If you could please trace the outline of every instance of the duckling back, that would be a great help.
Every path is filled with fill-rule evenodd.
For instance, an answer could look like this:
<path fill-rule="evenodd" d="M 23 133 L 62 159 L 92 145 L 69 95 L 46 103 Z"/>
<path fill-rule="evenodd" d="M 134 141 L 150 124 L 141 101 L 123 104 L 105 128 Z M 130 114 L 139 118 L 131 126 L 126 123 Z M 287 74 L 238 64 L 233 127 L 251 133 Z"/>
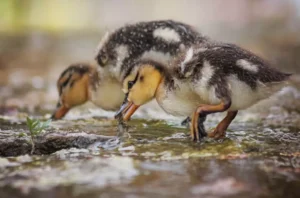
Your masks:
<path fill-rule="evenodd" d="M 137 60 L 144 59 L 153 60 L 168 66 L 169 61 L 173 59 L 177 55 L 181 48 L 185 48 L 197 43 L 204 42 L 207 38 L 204 37 L 192 27 L 186 24 L 170 20 L 162 20 L 158 21 L 142 22 L 124 26 L 105 36 L 100 43 L 97 52 L 96 59 L 102 69 L 106 67 L 105 71 L 109 73 L 121 82 L 126 74 L 130 73 L 133 66 Z"/>
<path fill-rule="evenodd" d="M 267 62 L 256 55 L 233 44 L 214 43 L 210 45 L 193 47 L 187 50 L 181 61 L 177 61 L 176 74 L 179 79 L 189 79 L 191 88 L 200 96 L 205 103 L 210 104 L 218 104 L 224 99 L 231 99 L 231 106 L 230 110 L 238 110 L 247 108 L 259 101 L 268 97 L 286 85 L 286 82 L 290 75 L 281 72 L 273 68 L 271 68 Z"/>

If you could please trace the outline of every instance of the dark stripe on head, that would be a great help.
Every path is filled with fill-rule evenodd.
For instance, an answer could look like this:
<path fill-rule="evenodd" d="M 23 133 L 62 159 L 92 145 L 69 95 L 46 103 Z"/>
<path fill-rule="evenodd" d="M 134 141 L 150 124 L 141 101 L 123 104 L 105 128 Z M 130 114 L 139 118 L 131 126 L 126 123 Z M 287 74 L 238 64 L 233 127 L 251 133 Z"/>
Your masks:
<path fill-rule="evenodd" d="M 161 73 L 164 77 L 166 85 L 168 85 L 169 88 L 174 88 L 174 82 L 173 77 L 175 77 L 171 75 L 173 75 L 173 71 L 167 69 L 167 66 L 166 66 L 161 63 L 151 60 L 140 60 L 137 65 L 140 67 L 140 66 L 145 65 L 150 65 L 154 67 L 157 71 Z"/>
<path fill-rule="evenodd" d="M 67 79 L 67 80 L 64 81 L 61 85 L 60 87 L 59 85 L 59 95 L 63 94 L 62 93 L 62 89 L 67 86 L 72 76 L 71 74 L 70 74 Z"/>
<path fill-rule="evenodd" d="M 74 64 L 70 65 L 67 69 L 64 70 L 60 76 L 61 79 L 65 74 L 69 72 L 73 72 L 78 73 L 82 75 L 88 72 L 89 72 L 90 68 L 90 65 L 86 63 L 82 63 L 84 64 Z"/>
<path fill-rule="evenodd" d="M 137 81 L 139 76 L 139 72 L 138 72 L 134 80 L 132 81 L 128 81 L 128 90 L 130 90 L 136 82 Z"/>
<path fill-rule="evenodd" d="M 68 85 L 69 84 L 72 77 L 72 74 L 76 73 L 80 75 L 81 76 L 89 72 L 90 72 L 90 65 L 86 63 L 76 63 L 78 64 L 73 64 L 71 65 L 62 72 L 59 78 L 58 82 L 58 84 L 60 80 L 68 74 L 68 76 L 65 81 L 61 82 L 58 86 L 59 95 L 63 94 L 62 93 L 62 89 Z M 72 87 L 75 81 L 73 80 L 70 85 L 70 87 Z"/>
<path fill-rule="evenodd" d="M 163 64 L 156 61 L 150 60 L 139 60 L 139 62 L 138 60 L 132 68 L 127 71 L 126 76 L 125 75 L 124 80 L 132 71 L 134 67 L 139 67 L 145 65 L 150 65 L 152 66 L 161 73 L 165 75 L 166 75 L 167 70 L 165 68 L 167 67 L 163 65 Z"/>

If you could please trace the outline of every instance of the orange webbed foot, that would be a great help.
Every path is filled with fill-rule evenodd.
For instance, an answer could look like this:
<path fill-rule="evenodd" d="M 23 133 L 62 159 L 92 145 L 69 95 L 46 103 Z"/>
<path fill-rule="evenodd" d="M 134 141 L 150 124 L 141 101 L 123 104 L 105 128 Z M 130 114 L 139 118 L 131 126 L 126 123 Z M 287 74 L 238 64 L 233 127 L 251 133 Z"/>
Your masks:
<path fill-rule="evenodd" d="M 217 126 L 212 132 L 208 133 L 208 137 L 217 139 L 224 138 L 226 135 L 226 131 L 228 127 L 232 121 L 236 116 L 238 112 L 239 111 L 229 111 L 226 116 Z"/>
<path fill-rule="evenodd" d="M 225 138 L 226 134 L 226 130 L 221 129 L 217 127 L 216 128 L 212 130 L 212 131 L 208 133 L 208 137 L 212 138 L 217 139 Z"/>

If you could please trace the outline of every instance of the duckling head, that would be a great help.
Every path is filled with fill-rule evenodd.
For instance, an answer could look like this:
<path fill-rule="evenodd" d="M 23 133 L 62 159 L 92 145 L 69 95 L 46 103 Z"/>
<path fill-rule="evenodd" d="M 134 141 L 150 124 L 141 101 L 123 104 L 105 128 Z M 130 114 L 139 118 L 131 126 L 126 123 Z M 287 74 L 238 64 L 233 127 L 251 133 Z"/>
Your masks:
<path fill-rule="evenodd" d="M 148 102 L 155 97 L 156 91 L 161 82 L 163 78 L 163 74 L 162 71 L 163 67 L 158 63 L 154 62 L 146 61 L 148 62 L 143 62 L 133 69 L 131 73 L 124 78 L 123 83 L 123 90 L 126 95 L 124 102 L 120 109 L 115 116 L 117 118 L 123 117 L 123 120 L 128 120 L 138 107 Z"/>
<path fill-rule="evenodd" d="M 57 87 L 59 94 L 59 100 L 56 109 L 52 115 L 52 119 L 59 119 L 63 117 L 71 108 L 82 104 L 89 100 L 89 83 L 90 75 L 93 69 L 89 64 L 73 64 L 63 71 L 59 78 L 57 82 Z"/>

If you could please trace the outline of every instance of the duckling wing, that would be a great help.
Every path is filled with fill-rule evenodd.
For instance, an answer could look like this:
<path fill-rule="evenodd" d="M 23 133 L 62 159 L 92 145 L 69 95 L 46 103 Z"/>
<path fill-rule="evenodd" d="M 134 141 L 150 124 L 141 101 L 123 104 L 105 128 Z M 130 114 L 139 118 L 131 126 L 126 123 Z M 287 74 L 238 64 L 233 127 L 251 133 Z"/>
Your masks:
<path fill-rule="evenodd" d="M 219 103 L 222 99 L 232 99 L 234 104 L 235 102 L 238 109 L 245 108 L 253 104 L 259 100 L 267 97 L 282 87 L 284 81 L 287 80 L 290 74 L 286 74 L 270 67 L 266 61 L 254 54 L 235 45 L 229 44 L 215 44 L 201 49 L 197 48 L 192 49 L 193 53 L 189 60 L 185 62 L 185 67 L 177 71 L 183 72 L 177 76 L 183 76 L 191 81 L 191 85 L 201 98 L 209 104 Z"/>
<path fill-rule="evenodd" d="M 254 89 L 257 85 L 257 82 L 266 83 L 281 82 L 287 80 L 290 74 L 283 73 L 274 68 L 270 67 L 268 62 L 264 60 L 258 56 L 250 52 L 235 45 L 231 44 L 221 44 L 223 43 L 202 47 L 194 47 L 188 49 L 184 58 L 176 63 L 177 74 L 179 77 L 190 78 L 194 80 L 198 80 L 202 78 L 207 78 L 209 74 L 209 84 L 213 84 L 217 81 L 231 75 L 236 75 L 238 79 L 244 82 L 252 88 Z M 209 64 L 209 65 L 213 71 L 213 76 L 209 73 L 205 73 L 208 69 L 204 67 Z"/>

